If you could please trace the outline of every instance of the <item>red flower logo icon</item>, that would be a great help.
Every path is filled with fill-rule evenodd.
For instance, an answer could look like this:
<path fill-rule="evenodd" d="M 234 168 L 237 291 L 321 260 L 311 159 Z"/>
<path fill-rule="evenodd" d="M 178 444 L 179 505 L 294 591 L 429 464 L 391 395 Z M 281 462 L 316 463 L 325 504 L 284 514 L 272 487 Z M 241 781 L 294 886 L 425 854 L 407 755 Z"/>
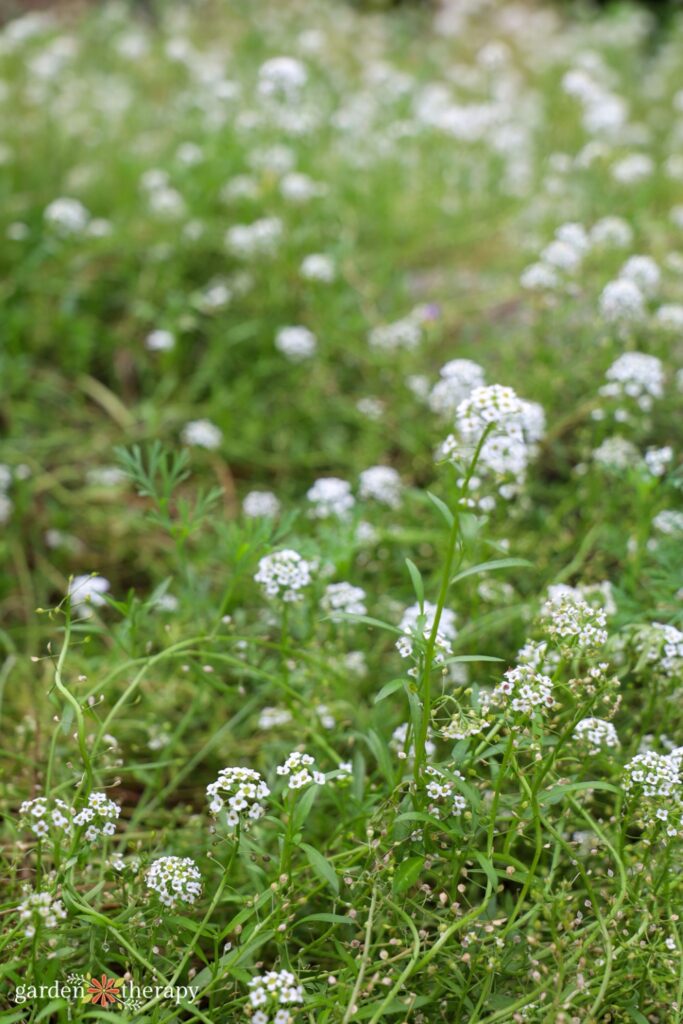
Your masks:
<path fill-rule="evenodd" d="M 102 974 L 100 979 L 92 978 L 87 993 L 90 998 L 90 1001 L 94 1004 L 100 1003 L 103 1008 L 108 1008 L 110 1004 L 112 1005 L 120 1001 L 120 993 L 119 982 L 115 979 Z"/>

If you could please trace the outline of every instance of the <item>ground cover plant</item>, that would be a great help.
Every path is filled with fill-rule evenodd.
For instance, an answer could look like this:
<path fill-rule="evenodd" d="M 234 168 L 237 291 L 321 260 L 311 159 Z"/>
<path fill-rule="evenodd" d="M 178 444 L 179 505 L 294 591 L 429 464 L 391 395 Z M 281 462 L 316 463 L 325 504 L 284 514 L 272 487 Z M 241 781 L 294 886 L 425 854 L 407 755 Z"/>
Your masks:
<path fill-rule="evenodd" d="M 683 389 L 683 25 L 675 19 L 658 36 L 643 10 L 627 7 L 571 19 L 547 7 L 463 2 L 373 15 L 332 3 L 228 3 L 163 4 L 154 22 L 113 3 L 79 15 L 31 14 L 7 22 L 0 33 L 3 451 L 0 468 L 2 785 L 2 1021 L 334 1023 L 671 1022 L 683 1019 L 681 900 L 683 709 L 681 393 Z"/>

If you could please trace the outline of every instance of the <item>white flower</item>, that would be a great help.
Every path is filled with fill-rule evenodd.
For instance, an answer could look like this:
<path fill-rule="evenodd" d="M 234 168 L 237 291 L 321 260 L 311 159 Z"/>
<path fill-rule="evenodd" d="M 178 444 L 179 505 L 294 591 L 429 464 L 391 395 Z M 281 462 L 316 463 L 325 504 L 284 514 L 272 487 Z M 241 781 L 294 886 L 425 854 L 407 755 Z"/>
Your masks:
<path fill-rule="evenodd" d="M 652 296 L 657 292 L 661 279 L 661 273 L 657 264 L 651 257 L 643 255 L 634 255 L 627 260 L 619 274 L 620 279 L 630 281 L 636 285 L 645 296 Z"/>
<path fill-rule="evenodd" d="M 44 218 L 48 225 L 63 235 L 72 235 L 84 232 L 90 219 L 90 214 L 86 207 L 79 201 L 68 197 L 54 199 L 46 208 L 44 212 Z"/>
<path fill-rule="evenodd" d="M 617 435 L 608 438 L 597 448 L 592 453 L 593 460 L 600 466 L 608 470 L 619 472 L 637 465 L 641 459 L 638 450 L 629 440 Z"/>
<path fill-rule="evenodd" d="M 474 361 L 467 359 L 454 359 L 445 364 L 440 371 L 441 378 L 434 386 L 429 395 L 428 401 L 430 409 L 435 413 L 445 418 L 450 418 L 454 417 L 461 402 L 468 398 L 475 388 L 484 387 L 484 373 L 482 367 Z"/>
<path fill-rule="evenodd" d="M 213 423 L 207 419 L 202 419 L 188 422 L 183 429 L 181 434 L 182 440 L 185 444 L 205 448 L 209 450 L 215 450 L 219 448 L 222 442 L 223 434 L 221 430 Z"/>
<path fill-rule="evenodd" d="M 300 268 L 300 274 L 304 279 L 324 283 L 331 283 L 335 278 L 335 267 L 334 262 L 331 257 L 325 254 L 310 254 L 303 259 Z"/>
<path fill-rule="evenodd" d="M 596 754 L 605 748 L 615 748 L 619 746 L 619 741 L 617 733 L 612 723 L 592 717 L 584 719 L 577 723 L 574 732 L 574 737 L 579 741 L 588 745 L 590 754 Z"/>
<path fill-rule="evenodd" d="M 171 331 L 161 329 L 157 329 L 148 334 L 145 340 L 145 347 L 151 352 L 169 351 L 173 349 L 175 345 L 175 337 Z"/>
<path fill-rule="evenodd" d="M 249 1000 L 252 1008 L 258 1010 L 251 1018 L 251 1024 L 270 1024 L 271 1020 L 268 1014 L 273 1013 L 272 1024 L 287 1024 L 292 1019 L 289 1012 L 285 1007 L 303 1003 L 304 999 L 303 989 L 293 974 L 287 970 L 270 971 L 263 975 L 258 975 L 249 980 Z M 259 1007 L 265 1007 L 269 1013 L 262 1011 Z"/>
<path fill-rule="evenodd" d="M 622 217 L 609 216 L 597 221 L 591 229 L 590 238 L 592 245 L 599 247 L 627 248 L 633 242 L 633 231 L 630 225 Z"/>
<path fill-rule="evenodd" d="M 633 399 L 645 412 L 650 409 L 654 400 L 662 397 L 664 390 L 664 371 L 660 358 L 639 352 L 627 352 L 617 358 L 607 371 L 606 376 L 608 383 L 600 388 L 600 395 L 610 398 Z"/>
<path fill-rule="evenodd" d="M 586 654 L 594 653 L 607 643 L 608 636 L 606 628 L 606 614 L 603 609 L 591 607 L 582 597 L 564 592 L 547 600 L 541 609 L 540 620 L 549 638 L 562 650 L 570 651 L 575 648 Z"/>
<path fill-rule="evenodd" d="M 258 89 L 262 96 L 286 99 L 294 99 L 306 84 L 308 79 L 308 75 L 305 65 L 295 58 L 288 56 L 280 56 L 267 60 L 258 70 Z"/>
<path fill-rule="evenodd" d="M 146 882 L 149 889 L 157 893 L 162 903 L 171 909 L 179 902 L 194 903 L 202 894 L 201 874 L 195 862 L 189 857 L 164 856 L 153 862 L 146 875 Z"/>
<path fill-rule="evenodd" d="M 396 643 L 396 647 L 402 658 L 415 658 L 418 652 L 430 638 L 433 629 L 437 606 L 425 600 L 422 610 L 418 603 L 406 608 L 399 625 L 402 635 Z M 447 657 L 452 654 L 452 642 L 457 634 L 455 613 L 447 608 L 443 607 L 435 639 L 435 651 L 432 662 L 436 665 L 444 665 Z M 414 668 L 408 672 L 414 676 L 418 669 Z M 416 651 L 415 640 L 422 640 Z"/>
<path fill-rule="evenodd" d="M 673 449 L 669 446 L 665 446 L 661 448 L 651 447 L 646 450 L 644 457 L 644 462 L 648 470 L 653 476 L 658 477 L 664 476 L 673 459 Z"/>
<path fill-rule="evenodd" d="M 278 598 L 288 603 L 300 601 L 303 597 L 302 591 L 312 583 L 312 565 L 304 559 L 295 551 L 291 549 L 282 549 L 260 559 L 257 573 L 253 576 L 256 582 L 261 584 L 266 595 L 273 598 Z"/>
<path fill-rule="evenodd" d="M 303 788 L 311 784 L 324 785 L 326 781 L 324 774 L 314 768 L 315 760 L 311 755 L 294 751 L 287 758 L 283 764 L 276 767 L 276 771 L 279 776 L 289 777 L 288 788 L 294 790 Z"/>
<path fill-rule="evenodd" d="M 321 609 L 327 613 L 333 622 L 343 622 L 347 616 L 363 616 L 368 613 L 364 603 L 365 597 L 365 591 L 346 582 L 328 584 L 321 600 Z"/>
<path fill-rule="evenodd" d="M 120 806 L 108 798 L 104 792 L 94 792 L 89 795 L 86 805 L 73 816 L 73 822 L 77 827 L 88 825 L 84 838 L 93 843 L 101 836 L 110 836 L 115 834 L 116 827 L 115 823 L 121 812 Z"/>
<path fill-rule="evenodd" d="M 270 790 L 259 773 L 252 769 L 240 767 L 228 767 L 220 771 L 217 779 L 207 787 L 206 793 L 211 813 L 216 816 L 227 806 L 227 822 L 232 828 L 239 824 L 248 827 L 249 823 L 262 817 L 266 812 L 262 802 L 270 795 Z"/>
<path fill-rule="evenodd" d="M 359 485 L 360 497 L 365 500 L 372 499 L 391 508 L 396 508 L 400 505 L 402 484 L 399 474 L 393 467 L 378 465 L 362 471 L 359 478 Z"/>
<path fill-rule="evenodd" d="M 269 491 L 255 490 L 248 493 L 244 498 L 242 504 L 243 514 L 249 518 L 256 518 L 267 517 L 274 518 L 279 514 L 281 506 L 279 500 L 274 493 Z"/>
<path fill-rule="evenodd" d="M 645 311 L 643 294 L 637 284 L 630 280 L 622 278 L 610 282 L 605 286 L 600 296 L 599 303 L 600 312 L 604 319 L 610 323 L 631 322 L 642 320 Z"/>
<path fill-rule="evenodd" d="M 333 477 L 319 478 L 308 491 L 306 497 L 313 506 L 310 511 L 310 515 L 315 518 L 324 519 L 335 517 L 342 519 L 347 519 L 355 503 L 348 481 Z"/>
<path fill-rule="evenodd" d="M 525 715 L 531 715 L 538 711 L 554 706 L 553 685 L 550 677 L 536 670 L 532 664 L 522 663 L 506 671 L 501 682 L 495 687 L 490 697 L 491 704 L 496 704 Z"/>
<path fill-rule="evenodd" d="M 423 335 L 422 329 L 417 319 L 409 316 L 392 323 L 375 327 L 369 334 L 368 340 L 371 347 L 390 352 L 402 348 L 409 350 L 415 349 L 421 342 Z"/>
<path fill-rule="evenodd" d="M 431 780 L 426 783 L 425 789 L 430 800 L 429 811 L 433 817 L 441 818 L 442 804 L 447 804 L 447 813 L 453 815 L 460 815 L 467 807 L 467 800 L 457 791 L 455 783 L 440 770 L 431 766 L 426 766 L 425 775 Z M 459 771 L 452 769 L 449 774 L 456 779 L 464 781 L 464 777 Z"/>
<path fill-rule="evenodd" d="M 283 233 L 283 226 L 280 218 L 270 217 L 257 220 L 247 225 L 235 225 L 228 230 L 225 237 L 226 246 L 234 255 L 244 258 L 253 258 L 259 256 L 269 256 L 275 253 Z"/>
<path fill-rule="evenodd" d="M 611 173 L 614 180 L 621 184 L 627 185 L 636 184 L 647 179 L 653 174 L 655 166 L 653 160 L 648 154 L 634 153 L 624 157 L 612 166 Z"/>
<path fill-rule="evenodd" d="M 291 326 L 281 328 L 277 333 L 275 339 L 275 347 L 292 362 L 299 362 L 314 356 L 317 346 L 316 336 L 307 328 L 303 326 Z"/>
<path fill-rule="evenodd" d="M 17 908 L 20 922 L 24 925 L 24 933 L 27 938 L 33 938 L 40 928 L 53 929 L 58 926 L 58 921 L 66 918 L 67 914 L 62 902 L 52 894 L 46 891 L 37 891 L 27 890 L 24 898 Z"/>
<path fill-rule="evenodd" d="M 103 596 L 110 590 L 110 583 L 105 577 L 89 575 L 79 575 L 70 580 L 68 588 L 68 594 L 72 606 L 79 618 L 90 618 L 94 615 L 93 608 L 105 606 L 107 602 Z"/>

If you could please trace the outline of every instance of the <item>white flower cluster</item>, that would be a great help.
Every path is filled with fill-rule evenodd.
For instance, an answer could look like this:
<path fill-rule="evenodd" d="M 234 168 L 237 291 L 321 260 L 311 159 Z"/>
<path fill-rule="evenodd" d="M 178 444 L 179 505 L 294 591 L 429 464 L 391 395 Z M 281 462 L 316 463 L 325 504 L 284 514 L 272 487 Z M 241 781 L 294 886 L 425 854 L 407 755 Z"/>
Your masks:
<path fill-rule="evenodd" d="M 661 447 L 649 447 L 644 454 L 643 461 L 644 466 L 649 473 L 655 477 L 661 477 L 665 476 L 668 468 L 672 463 L 674 455 L 673 449 L 669 446 Z"/>
<path fill-rule="evenodd" d="M 295 58 L 288 56 L 279 56 L 270 59 L 260 66 L 258 73 L 258 91 L 262 96 L 288 100 L 296 99 L 308 80 L 308 73 L 304 64 Z"/>
<path fill-rule="evenodd" d="M 261 710 L 258 721 L 258 728 L 264 730 L 268 730 L 279 726 L 288 724 L 292 719 L 291 712 L 287 709 L 283 709 L 271 706 L 266 706 Z"/>
<path fill-rule="evenodd" d="M 120 806 L 108 798 L 104 792 L 94 792 L 89 795 L 87 805 L 73 816 L 73 822 L 76 827 L 87 825 L 84 836 L 87 841 L 94 842 L 101 836 L 113 836 L 116 831 L 116 822 L 121 812 Z"/>
<path fill-rule="evenodd" d="M 600 388 L 600 394 L 605 397 L 623 399 L 633 399 L 641 410 L 648 411 L 652 408 L 653 400 L 663 397 L 664 373 L 661 360 L 656 357 L 639 352 L 627 352 L 618 357 L 606 372 L 607 384 Z"/>
<path fill-rule="evenodd" d="M 613 723 L 594 717 L 589 717 L 578 722 L 574 731 L 574 737 L 581 743 L 587 745 L 590 754 L 597 754 L 606 748 L 616 748 L 620 745 L 618 735 Z"/>
<path fill-rule="evenodd" d="M 528 466 L 545 431 L 545 415 L 540 405 L 519 399 L 512 388 L 499 385 L 475 388 L 467 399 L 461 401 L 456 413 L 456 433 L 449 435 L 440 448 L 438 456 L 460 464 L 470 459 L 485 430 L 490 432 L 482 446 L 474 476 L 469 485 L 471 492 L 477 492 L 482 482 L 481 478 L 491 478 L 496 482 L 500 496 L 507 500 L 515 496 L 523 487 Z M 470 494 L 464 499 L 468 505 L 478 505 L 484 511 L 491 511 L 496 501 L 490 494 L 476 501 Z"/>
<path fill-rule="evenodd" d="M 52 201 L 46 208 L 44 212 L 44 218 L 47 225 L 58 233 L 64 236 L 82 234 L 88 226 L 90 219 L 90 214 L 86 207 L 78 200 L 68 197 L 61 197 Z"/>
<path fill-rule="evenodd" d="M 243 500 L 242 505 L 243 514 L 249 518 L 274 518 L 279 514 L 281 506 L 279 500 L 275 494 L 269 491 L 261 490 L 253 490 L 246 495 Z"/>
<path fill-rule="evenodd" d="M 683 632 L 671 625 L 656 622 L 638 631 L 636 642 L 636 650 L 645 653 L 648 661 L 660 675 L 671 678 L 683 675 Z"/>
<path fill-rule="evenodd" d="M 428 765 L 424 771 L 430 778 L 425 787 L 429 799 L 435 802 L 429 806 L 430 813 L 435 817 L 440 817 L 441 808 L 438 804 L 450 804 L 447 814 L 460 815 L 467 807 L 467 801 L 457 790 L 454 782 L 447 778 L 441 770 Z M 464 781 L 464 776 L 458 771 L 454 770 L 450 773 L 456 778 Z"/>
<path fill-rule="evenodd" d="M 502 680 L 494 689 L 489 698 L 490 703 L 527 715 L 533 715 L 536 711 L 554 707 L 553 686 L 550 677 L 536 670 L 531 664 L 519 664 L 505 672 Z"/>
<path fill-rule="evenodd" d="M 325 477 L 317 480 L 308 491 L 306 496 L 312 507 L 309 514 L 314 518 L 323 519 L 334 517 L 341 519 L 347 519 L 354 506 L 355 502 L 350 485 L 347 481 L 334 477 Z"/>
<path fill-rule="evenodd" d="M 575 586 L 570 586 L 566 584 L 550 584 L 547 591 L 548 600 L 556 602 L 565 594 L 568 598 L 577 600 L 582 599 L 591 605 L 603 609 L 608 616 L 616 614 L 617 609 L 612 584 L 607 580 L 591 583 L 579 583 Z"/>
<path fill-rule="evenodd" d="M 624 787 L 627 794 L 636 796 L 639 800 L 643 820 L 646 826 L 652 826 L 661 823 L 665 825 L 667 837 L 675 837 L 679 832 L 683 824 L 681 817 L 683 806 L 681 800 L 681 760 L 673 755 L 663 755 L 651 750 L 637 754 L 625 767 L 624 772 L 625 776 Z"/>
<path fill-rule="evenodd" d="M 540 617 L 542 626 L 550 640 L 564 652 L 568 653 L 575 650 L 588 655 L 595 652 L 607 643 L 608 636 L 606 628 L 606 614 L 603 609 L 591 607 L 583 598 L 562 592 L 558 597 L 547 600 L 541 608 Z"/>
<path fill-rule="evenodd" d="M 235 225 L 228 230 L 225 237 L 225 245 L 234 256 L 246 259 L 252 259 L 263 256 L 271 256 L 275 254 L 283 234 L 283 225 L 281 219 L 274 217 L 264 217 L 249 224 Z"/>
<path fill-rule="evenodd" d="M 468 398 L 474 389 L 485 386 L 484 371 L 480 365 L 470 359 L 454 359 L 445 364 L 440 371 L 440 379 L 431 390 L 428 397 L 428 403 L 431 411 L 444 418 L 452 419 L 455 415 L 461 402 Z"/>
<path fill-rule="evenodd" d="M 72 832 L 72 808 L 62 800 L 58 798 L 50 801 L 45 797 L 39 797 L 25 801 L 20 805 L 19 811 L 22 825 L 30 828 L 39 840 L 47 837 L 52 833 L 68 835 Z"/>
<path fill-rule="evenodd" d="M 302 788 L 312 783 L 319 785 L 324 785 L 326 781 L 324 773 L 314 768 L 315 760 L 311 755 L 294 751 L 288 757 L 282 765 L 277 766 L 276 771 L 279 776 L 289 776 L 288 788 L 293 790 Z M 308 772 L 310 767 L 313 772 Z"/>
<path fill-rule="evenodd" d="M 251 1007 L 256 1011 L 250 1018 L 252 1024 L 291 1024 L 291 1012 L 286 1007 L 302 1004 L 304 999 L 303 989 L 292 973 L 287 970 L 270 971 L 263 975 L 256 976 L 249 981 Z"/>
<path fill-rule="evenodd" d="M 260 559 L 258 569 L 254 577 L 255 582 L 259 583 L 268 597 L 280 599 L 288 604 L 302 600 L 302 591 L 312 583 L 312 565 L 308 562 L 297 552 L 291 549 L 282 549 Z"/>
<path fill-rule="evenodd" d="M 633 443 L 619 435 L 615 435 L 605 439 L 592 453 L 593 461 L 602 468 L 610 472 L 619 473 L 631 468 L 637 467 L 640 463 L 640 454 L 637 448 Z"/>
<path fill-rule="evenodd" d="M 303 325 L 281 327 L 278 331 L 275 338 L 275 347 L 288 359 L 293 362 L 300 362 L 313 356 L 317 347 L 317 339 L 313 332 Z"/>
<path fill-rule="evenodd" d="M 202 892 L 201 875 L 198 867 L 194 861 L 188 857 L 164 856 L 154 861 L 146 874 L 146 881 L 149 889 L 155 891 L 164 905 L 168 907 L 174 907 L 179 901 L 193 904 Z"/>
<path fill-rule="evenodd" d="M 599 307 L 601 315 L 608 323 L 621 324 L 626 324 L 643 320 L 645 313 L 645 300 L 642 292 L 636 283 L 628 279 L 619 278 L 608 283 L 604 288 L 599 299 Z"/>
<path fill-rule="evenodd" d="M 206 792 L 209 799 L 209 808 L 212 814 L 218 816 L 227 802 L 227 824 L 234 828 L 241 823 L 248 827 L 249 822 L 257 820 L 265 814 L 265 808 L 262 803 L 271 793 L 260 773 L 252 769 L 243 767 L 227 767 L 220 771 L 216 780 L 207 786 Z"/>
<path fill-rule="evenodd" d="M 411 762 L 414 760 L 415 747 L 414 746 L 414 740 L 406 751 L 406 745 L 409 727 L 407 723 L 403 723 L 395 729 L 389 742 L 389 747 L 396 751 L 399 759 Z M 425 744 L 425 754 L 429 757 L 433 757 L 436 752 L 436 745 L 430 737 L 434 734 L 430 728 Z"/>
<path fill-rule="evenodd" d="M 314 253 L 307 256 L 303 259 L 300 268 L 301 277 L 307 280 L 322 283 L 331 283 L 335 278 L 336 273 L 333 259 L 329 256 L 325 254 Z"/>
<path fill-rule="evenodd" d="M 188 422 L 183 429 L 181 434 L 181 438 L 184 444 L 191 446 L 200 447 L 210 450 L 215 450 L 219 448 L 222 442 L 223 434 L 219 427 L 207 419 L 202 419 Z"/>
<path fill-rule="evenodd" d="M 366 500 L 371 499 L 394 509 L 399 506 L 401 498 L 401 480 L 399 474 L 394 468 L 382 465 L 377 465 L 362 471 L 359 476 L 360 494 L 361 499 Z"/>
<path fill-rule="evenodd" d="M 652 525 L 655 530 L 667 536 L 679 536 L 683 535 L 683 511 L 671 509 L 664 509 L 657 513 L 652 520 Z"/>
<path fill-rule="evenodd" d="M 60 899 L 56 899 L 53 895 L 46 891 L 32 891 L 27 894 L 18 907 L 19 920 L 24 924 L 24 935 L 28 938 L 33 938 L 41 927 L 52 929 L 57 927 L 58 921 L 66 918 L 66 911 Z"/>
<path fill-rule="evenodd" d="M 368 337 L 369 344 L 373 348 L 390 352 L 400 349 L 413 350 L 417 348 L 422 340 L 423 332 L 418 319 L 410 315 L 392 323 L 378 326 L 372 329 Z"/>
<path fill-rule="evenodd" d="M 169 351 L 173 349 L 175 345 L 175 337 L 172 332 L 164 329 L 155 329 L 146 336 L 145 345 L 148 351 L 154 352 Z"/>
<path fill-rule="evenodd" d="M 106 601 L 103 595 L 109 591 L 110 583 L 105 577 L 90 575 L 75 576 L 69 581 L 68 594 L 72 608 L 79 617 L 84 619 L 93 617 L 94 613 L 93 608 L 106 606 Z"/>
<path fill-rule="evenodd" d="M 396 643 L 396 647 L 402 658 L 416 657 L 415 640 L 427 641 L 432 634 L 437 606 L 426 600 L 422 608 L 417 603 L 405 609 L 399 625 L 402 635 Z M 452 642 L 457 634 L 455 612 L 443 607 L 435 640 L 434 665 L 443 665 L 447 657 L 452 654 Z M 409 674 L 414 675 L 417 671 L 413 669 Z"/>
<path fill-rule="evenodd" d="M 328 584 L 321 600 L 321 609 L 327 613 L 333 622 L 343 622 L 346 617 L 366 615 L 367 611 L 364 601 L 366 596 L 364 590 L 347 582 Z"/>

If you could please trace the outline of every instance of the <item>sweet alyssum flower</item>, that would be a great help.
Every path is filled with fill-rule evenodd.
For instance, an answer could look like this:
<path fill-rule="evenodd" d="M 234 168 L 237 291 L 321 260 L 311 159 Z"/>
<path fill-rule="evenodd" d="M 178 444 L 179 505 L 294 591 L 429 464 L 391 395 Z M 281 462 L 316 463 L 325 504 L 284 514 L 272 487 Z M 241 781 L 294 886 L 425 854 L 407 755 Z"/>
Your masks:
<path fill-rule="evenodd" d="M 681 829 L 681 815 L 683 808 L 681 801 L 681 792 L 680 761 L 675 757 L 660 754 L 653 751 L 648 751 L 637 755 L 624 767 L 624 788 L 627 794 L 637 799 L 644 824 L 651 827 L 660 824 L 664 825 L 667 836 L 675 837 Z"/>
<path fill-rule="evenodd" d="M 202 893 L 201 874 L 194 860 L 188 857 L 182 858 L 175 856 L 164 856 L 154 861 L 146 875 L 146 882 L 149 889 L 157 893 L 161 902 L 168 907 L 173 907 L 179 902 L 193 904 Z"/>
<path fill-rule="evenodd" d="M 270 971 L 262 975 L 257 975 L 249 981 L 249 1000 L 254 1012 L 250 1018 L 251 1024 L 290 1024 L 292 1019 L 289 1007 L 302 1004 L 304 1000 L 303 988 L 292 973 L 287 970 Z"/>
<path fill-rule="evenodd" d="M 420 324 L 413 318 L 409 316 L 392 323 L 378 326 L 372 329 L 368 337 L 370 347 L 386 351 L 393 351 L 403 348 L 409 350 L 415 350 L 422 340 L 423 334 Z"/>
<path fill-rule="evenodd" d="M 73 815 L 73 822 L 75 826 L 87 826 L 84 836 L 87 841 L 94 842 L 101 836 L 109 837 L 116 833 L 116 821 L 119 817 L 121 812 L 120 806 L 108 798 L 104 792 L 94 792 L 89 795 L 86 806 Z"/>
<path fill-rule="evenodd" d="M 599 299 L 599 307 L 601 315 L 608 323 L 621 323 L 626 324 L 642 320 L 645 313 L 645 300 L 642 292 L 636 283 L 630 280 L 621 278 L 610 282 L 604 287 Z"/>
<path fill-rule="evenodd" d="M 673 460 L 673 449 L 669 446 L 665 446 L 660 448 L 655 447 L 651 447 L 646 450 L 643 459 L 644 465 L 652 476 L 659 477 L 664 476 Z"/>
<path fill-rule="evenodd" d="M 80 201 L 67 197 L 62 197 L 54 200 L 47 206 L 44 212 L 44 218 L 47 224 L 61 234 L 66 235 L 80 234 L 85 231 L 90 219 L 89 211 Z"/>
<path fill-rule="evenodd" d="M 363 589 L 346 582 L 328 584 L 321 600 L 321 609 L 327 613 L 333 622 L 343 622 L 346 617 L 367 615 L 367 610 L 364 602 L 366 594 Z"/>
<path fill-rule="evenodd" d="M 306 496 L 312 507 L 309 514 L 314 518 L 323 519 L 334 517 L 344 519 L 348 517 L 355 503 L 348 481 L 333 477 L 325 477 L 317 480 L 308 491 Z"/>
<path fill-rule="evenodd" d="M 277 775 L 289 777 L 288 788 L 293 790 L 302 788 L 312 783 L 319 785 L 324 785 L 326 781 L 325 774 L 314 768 L 315 760 L 312 756 L 305 753 L 294 751 L 288 757 L 283 764 L 276 767 Z"/>
<path fill-rule="evenodd" d="M 402 658 L 414 657 L 416 653 L 415 641 L 422 641 L 420 648 L 429 640 L 433 629 L 437 606 L 426 600 L 422 607 L 417 603 L 405 609 L 399 625 L 402 635 L 396 643 L 396 647 Z M 447 608 L 443 608 L 441 614 L 435 642 L 434 665 L 443 665 L 446 659 L 452 652 L 451 643 L 457 635 L 455 612 Z M 410 674 L 414 674 L 416 670 L 412 669 Z"/>
<path fill-rule="evenodd" d="M 606 378 L 608 383 L 600 388 L 600 394 L 608 398 L 633 399 L 644 412 L 651 409 L 654 400 L 662 397 L 664 389 L 664 372 L 661 360 L 654 356 L 638 352 L 627 352 L 617 358 L 607 371 Z"/>
<path fill-rule="evenodd" d="M 279 500 L 275 494 L 269 491 L 261 490 L 253 490 L 246 495 L 243 500 L 242 505 L 243 514 L 249 518 L 274 518 L 279 514 L 281 506 Z"/>
<path fill-rule="evenodd" d="M 148 334 L 145 340 L 145 347 L 151 352 L 169 351 L 173 349 L 175 345 L 175 337 L 172 332 L 164 329 L 156 329 Z"/>
<path fill-rule="evenodd" d="M 359 477 L 359 489 L 360 497 L 364 500 L 372 499 L 391 508 L 396 508 L 400 505 L 402 487 L 400 475 L 393 467 L 378 465 L 362 471 Z"/>
<path fill-rule="evenodd" d="M 298 362 L 312 357 L 315 353 L 317 346 L 317 341 L 314 333 L 304 326 L 291 326 L 281 328 L 277 333 L 275 339 L 275 347 L 292 362 Z"/>
<path fill-rule="evenodd" d="M 531 715 L 538 711 L 554 707 L 553 686 L 550 677 L 538 671 L 531 664 L 520 664 L 505 671 L 502 681 L 494 688 L 488 700 L 491 704 L 527 715 Z"/>
<path fill-rule="evenodd" d="M 604 610 L 590 606 L 583 598 L 562 592 L 557 598 L 547 600 L 541 608 L 540 621 L 547 637 L 564 652 L 578 651 L 585 654 L 594 653 L 607 643 L 608 636 L 606 628 L 606 614 Z"/>
<path fill-rule="evenodd" d="M 587 746 L 590 754 L 596 754 L 606 748 L 617 748 L 619 744 L 618 734 L 612 723 L 598 718 L 590 717 L 577 722 L 574 732 L 574 737 L 581 743 Z"/>
<path fill-rule="evenodd" d="M 415 752 L 413 736 L 410 746 L 406 751 L 406 744 L 408 736 L 409 724 L 403 723 L 395 728 L 389 743 L 390 748 L 396 751 L 400 760 L 413 761 Z M 430 737 L 434 735 L 430 727 L 425 744 L 425 752 L 428 757 L 434 756 L 436 752 L 436 745 Z"/>
<path fill-rule="evenodd" d="M 220 447 L 223 437 L 222 431 L 213 423 L 207 419 L 201 419 L 188 422 L 183 429 L 181 435 L 182 441 L 187 445 L 205 448 L 209 450 L 215 450 Z"/>
<path fill-rule="evenodd" d="M 72 820 L 73 810 L 69 805 L 59 798 L 49 799 L 45 797 L 39 797 L 25 801 L 20 805 L 19 811 L 22 825 L 31 829 L 39 840 L 50 836 L 69 835 L 72 830 Z"/>
<path fill-rule="evenodd" d="M 231 828 L 241 824 L 248 826 L 249 822 L 257 820 L 266 813 L 262 802 L 271 794 L 269 788 L 259 773 L 253 769 L 242 767 L 228 767 L 221 770 L 215 782 L 208 785 L 206 791 L 211 813 L 217 817 L 225 806 L 227 823 Z"/>
<path fill-rule="evenodd" d="M 662 676 L 667 677 L 675 677 L 683 673 L 683 632 L 672 625 L 656 622 L 637 631 L 635 645 L 637 651 L 645 654 L 647 660 L 652 669 Z"/>
<path fill-rule="evenodd" d="M 19 920 L 24 924 L 24 936 L 32 939 L 41 928 L 52 929 L 57 928 L 59 920 L 65 919 L 67 914 L 62 901 L 47 891 L 28 891 L 18 907 Z"/>
<path fill-rule="evenodd" d="M 94 615 L 93 608 L 102 607 L 107 603 L 103 595 L 110 590 L 110 582 L 105 577 L 90 575 L 79 575 L 70 580 L 68 588 L 68 594 L 72 608 L 80 618 L 90 618 Z"/>
<path fill-rule="evenodd" d="M 225 243 L 227 248 L 233 255 L 247 259 L 259 256 L 271 256 L 276 252 L 283 233 L 283 225 L 281 219 L 274 217 L 267 217 L 255 221 L 247 225 L 235 225 L 228 230 L 225 237 Z"/>
<path fill-rule="evenodd" d="M 302 591 L 312 583 L 312 565 L 293 549 L 283 549 L 265 556 L 260 559 L 257 571 L 253 579 L 262 586 L 265 593 L 268 597 L 280 599 L 288 603 L 300 601 L 303 597 Z"/>
<path fill-rule="evenodd" d="M 429 812 L 435 817 L 439 818 L 445 805 L 446 814 L 459 815 L 467 808 L 467 802 L 463 795 L 459 793 L 454 782 L 438 769 L 428 765 L 425 769 L 425 775 L 431 780 L 426 783 L 425 789 L 430 800 Z M 464 781 L 464 777 L 458 770 L 452 770 L 450 774 L 460 780 Z"/>
<path fill-rule="evenodd" d="M 323 283 L 331 283 L 335 278 L 335 267 L 333 259 L 327 254 L 310 254 L 304 258 L 300 266 L 300 274 L 304 279 Z"/>
<path fill-rule="evenodd" d="M 592 453 L 593 461 L 604 469 L 613 472 L 621 472 L 637 466 L 640 462 L 640 453 L 633 443 L 619 435 L 615 435 L 604 440 Z"/>
<path fill-rule="evenodd" d="M 434 386 L 429 394 L 428 403 L 431 410 L 440 416 L 450 418 L 455 416 L 461 402 L 468 398 L 475 388 L 483 387 L 485 383 L 483 370 L 480 365 L 470 359 L 454 359 L 445 364 L 440 371 L 440 379 Z"/>

